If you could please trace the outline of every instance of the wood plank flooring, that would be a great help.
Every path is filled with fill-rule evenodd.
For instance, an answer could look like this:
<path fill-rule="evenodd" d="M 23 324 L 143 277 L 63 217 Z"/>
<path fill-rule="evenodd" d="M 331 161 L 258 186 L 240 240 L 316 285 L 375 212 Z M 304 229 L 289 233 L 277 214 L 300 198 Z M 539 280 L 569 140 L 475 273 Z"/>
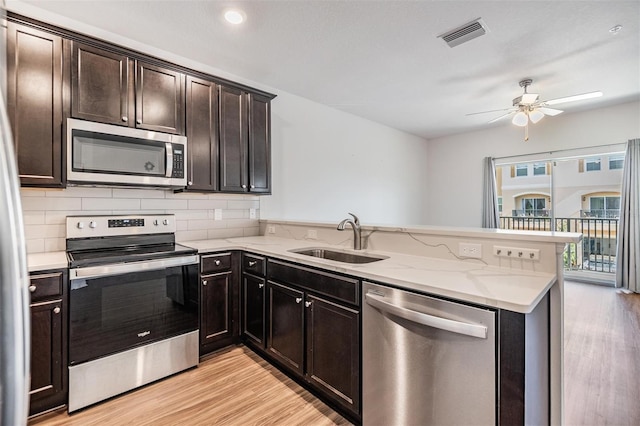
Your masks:
<path fill-rule="evenodd" d="M 565 282 L 565 354 L 564 367 L 565 389 L 565 424 L 569 426 L 608 425 L 640 425 L 640 294 L 619 294 L 612 288 L 580 283 Z"/>
<path fill-rule="evenodd" d="M 350 423 L 278 370 L 242 345 L 223 350 L 204 360 L 198 367 L 70 415 L 65 412 L 55 412 L 31 419 L 27 425 L 55 426 L 60 425 L 96 426 L 123 425 L 318 425 L 350 425 Z"/>
<path fill-rule="evenodd" d="M 221 351 L 203 361 L 197 368 L 115 398 L 69 416 L 64 412 L 52 413 L 30 420 L 29 426 L 83 425 L 234 425 L 346 425 L 350 423 L 245 347 L 240 346 Z M 586 284 L 565 282 L 565 424 L 569 426 L 610 425 L 640 425 L 640 294 L 625 295 L 617 293 L 615 289 Z"/>

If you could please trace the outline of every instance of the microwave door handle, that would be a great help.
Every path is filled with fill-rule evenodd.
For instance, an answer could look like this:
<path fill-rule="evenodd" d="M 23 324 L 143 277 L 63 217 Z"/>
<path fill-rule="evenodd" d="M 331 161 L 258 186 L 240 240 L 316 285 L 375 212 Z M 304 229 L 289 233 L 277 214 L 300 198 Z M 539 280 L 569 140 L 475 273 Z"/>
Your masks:
<path fill-rule="evenodd" d="M 172 176 L 173 168 L 173 148 L 171 143 L 167 142 L 165 143 L 166 151 L 166 159 L 167 163 L 166 168 L 166 172 L 165 177 L 169 178 Z"/>

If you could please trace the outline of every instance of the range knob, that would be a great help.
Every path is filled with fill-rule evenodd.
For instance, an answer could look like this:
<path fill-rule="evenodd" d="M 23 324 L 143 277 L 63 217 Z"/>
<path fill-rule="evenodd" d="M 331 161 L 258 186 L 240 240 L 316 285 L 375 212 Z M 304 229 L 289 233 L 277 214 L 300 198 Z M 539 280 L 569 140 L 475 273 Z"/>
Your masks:
<path fill-rule="evenodd" d="M 96 228 L 97 226 L 97 222 L 93 221 L 92 220 L 89 224 L 90 228 Z"/>
<path fill-rule="evenodd" d="M 78 222 L 77 224 L 77 228 L 79 229 L 83 229 L 84 227 L 84 222 Z"/>
<path fill-rule="evenodd" d="M 156 226 L 160 225 L 159 224 L 158 220 L 157 219 L 153 221 L 153 224 Z"/>
<path fill-rule="evenodd" d="M 169 223 L 168 219 L 164 219 L 163 222 L 164 225 L 169 225 Z"/>

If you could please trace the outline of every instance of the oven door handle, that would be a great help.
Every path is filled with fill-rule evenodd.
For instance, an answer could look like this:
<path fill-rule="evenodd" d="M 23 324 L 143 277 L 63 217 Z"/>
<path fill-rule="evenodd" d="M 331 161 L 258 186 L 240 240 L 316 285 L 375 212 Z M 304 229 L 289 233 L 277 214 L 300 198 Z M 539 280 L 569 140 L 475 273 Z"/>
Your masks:
<path fill-rule="evenodd" d="M 135 272 L 157 270 L 173 267 L 195 264 L 199 263 L 199 256 L 196 255 L 178 257 L 118 264 L 107 265 L 70 269 L 70 280 L 79 279 L 85 279 L 116 275 L 120 275 Z"/>

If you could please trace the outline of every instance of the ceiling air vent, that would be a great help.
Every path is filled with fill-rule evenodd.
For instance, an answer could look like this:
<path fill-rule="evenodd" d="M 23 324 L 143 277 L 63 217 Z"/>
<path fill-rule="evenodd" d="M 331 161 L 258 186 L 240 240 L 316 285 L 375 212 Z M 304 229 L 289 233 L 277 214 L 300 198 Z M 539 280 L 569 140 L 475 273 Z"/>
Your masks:
<path fill-rule="evenodd" d="M 439 35 L 438 38 L 442 38 L 450 47 L 454 47 L 485 34 L 489 31 L 480 17 L 478 19 L 463 25 L 446 33 Z"/>

